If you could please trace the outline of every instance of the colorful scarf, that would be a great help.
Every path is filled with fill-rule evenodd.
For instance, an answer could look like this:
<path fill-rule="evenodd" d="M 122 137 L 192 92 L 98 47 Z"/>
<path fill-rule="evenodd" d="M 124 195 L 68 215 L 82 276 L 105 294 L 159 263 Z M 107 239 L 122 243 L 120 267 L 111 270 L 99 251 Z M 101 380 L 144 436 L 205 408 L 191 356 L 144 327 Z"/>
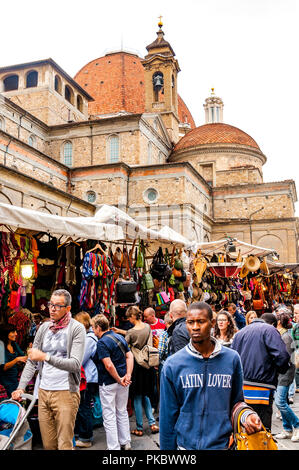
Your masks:
<path fill-rule="evenodd" d="M 67 312 L 62 318 L 56 322 L 51 322 L 51 324 L 49 328 L 53 333 L 55 333 L 59 330 L 63 328 L 66 328 L 70 322 L 70 321 L 72 317 L 71 312 Z"/>

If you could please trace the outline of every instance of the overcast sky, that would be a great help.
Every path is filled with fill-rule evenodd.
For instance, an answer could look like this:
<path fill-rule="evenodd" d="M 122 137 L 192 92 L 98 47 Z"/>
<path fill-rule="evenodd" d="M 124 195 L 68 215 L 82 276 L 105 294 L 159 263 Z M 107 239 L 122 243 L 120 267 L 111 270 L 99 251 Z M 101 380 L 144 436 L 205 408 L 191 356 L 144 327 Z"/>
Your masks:
<path fill-rule="evenodd" d="M 198 126 L 204 123 L 203 104 L 212 86 L 224 102 L 224 122 L 238 127 L 252 136 L 268 159 L 264 167 L 264 182 L 295 179 L 299 198 L 298 101 L 299 77 L 298 73 L 299 47 L 298 35 L 299 13 L 298 0 L 153 0 L 149 1 L 135 0 L 53 0 L 49 1 L 31 0 L 1 2 L 1 33 L 0 66 L 14 64 L 52 57 L 71 77 L 88 62 L 112 50 L 126 49 L 136 51 L 142 58 L 146 53 L 145 47 L 156 38 L 158 16 L 163 15 L 165 37 L 171 44 L 176 54 L 181 70 L 178 77 L 179 92 L 189 108 Z"/>

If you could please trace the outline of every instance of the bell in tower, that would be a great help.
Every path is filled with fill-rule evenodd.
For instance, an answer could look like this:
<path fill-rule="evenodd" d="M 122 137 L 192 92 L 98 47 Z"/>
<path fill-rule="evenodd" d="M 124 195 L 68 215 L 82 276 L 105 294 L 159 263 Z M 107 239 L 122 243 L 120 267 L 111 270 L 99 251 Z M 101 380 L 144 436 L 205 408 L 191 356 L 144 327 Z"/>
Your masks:
<path fill-rule="evenodd" d="M 153 85 L 154 91 L 155 101 L 158 102 L 159 100 L 159 95 L 160 91 L 163 95 L 164 91 L 164 80 L 163 73 L 158 71 L 154 73 L 152 81 L 153 81 Z"/>
<path fill-rule="evenodd" d="M 175 54 L 170 44 L 164 38 L 164 33 L 162 30 L 162 25 L 161 16 L 158 24 L 159 28 L 156 40 L 146 47 L 148 53 L 142 61 L 145 70 L 146 92 L 146 112 L 153 113 L 160 113 L 170 136 L 171 141 L 175 143 L 178 141 L 179 137 L 178 99 L 177 94 L 177 75 L 180 70 Z"/>

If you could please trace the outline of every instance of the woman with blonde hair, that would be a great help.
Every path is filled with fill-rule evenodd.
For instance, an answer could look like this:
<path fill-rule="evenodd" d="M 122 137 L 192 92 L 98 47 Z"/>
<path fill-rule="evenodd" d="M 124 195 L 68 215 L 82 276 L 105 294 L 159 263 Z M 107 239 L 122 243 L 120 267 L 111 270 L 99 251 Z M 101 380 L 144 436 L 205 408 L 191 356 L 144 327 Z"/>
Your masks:
<path fill-rule="evenodd" d="M 152 347 L 152 334 L 150 326 L 142 321 L 142 313 L 137 306 L 132 306 L 127 309 L 126 316 L 128 319 L 134 326 L 127 333 L 125 337 L 126 340 L 131 349 L 134 356 L 134 367 L 132 377 L 132 383 L 130 387 L 130 397 L 133 401 L 136 419 L 136 429 L 131 432 L 133 434 L 140 437 L 143 435 L 143 406 L 152 433 L 156 433 L 159 432 L 159 428 L 155 423 L 155 419 L 152 410 L 152 405 L 150 399 L 154 392 L 155 378 L 155 372 L 154 368 L 147 369 L 138 364 L 135 357 L 134 352 L 135 349 L 141 350 L 146 344 L 150 344 Z"/>
<path fill-rule="evenodd" d="M 91 325 L 91 317 L 87 312 L 81 311 L 73 317 L 85 326 L 86 332 L 86 336 L 85 351 L 82 365 L 85 371 L 87 386 L 86 390 L 81 391 L 81 399 L 75 425 L 76 447 L 84 448 L 92 446 L 93 436 L 93 421 L 91 404 L 95 395 L 99 395 L 98 376 L 98 371 L 96 366 L 92 359 L 97 350 L 97 344 L 98 340 L 93 331 Z"/>
<path fill-rule="evenodd" d="M 245 317 L 246 321 L 246 326 L 250 324 L 254 319 L 255 318 L 257 318 L 257 315 L 255 311 L 251 310 L 249 311 L 248 311 Z"/>

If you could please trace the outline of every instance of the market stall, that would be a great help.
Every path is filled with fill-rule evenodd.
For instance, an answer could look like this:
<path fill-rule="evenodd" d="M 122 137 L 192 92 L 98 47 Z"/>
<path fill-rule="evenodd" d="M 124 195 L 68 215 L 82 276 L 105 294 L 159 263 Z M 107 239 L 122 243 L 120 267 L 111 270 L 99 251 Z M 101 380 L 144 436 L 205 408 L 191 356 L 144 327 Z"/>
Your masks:
<path fill-rule="evenodd" d="M 228 238 L 206 243 L 195 243 L 190 246 L 194 255 L 194 273 L 192 287 L 192 301 L 201 300 L 216 304 L 217 308 L 226 308 L 229 303 L 235 303 L 245 311 L 253 309 L 260 315 L 266 311 L 271 311 L 277 303 L 286 302 L 295 303 L 298 298 L 298 277 L 296 273 L 298 265 L 285 265 L 272 260 L 278 260 L 277 254 L 274 249 L 261 247 L 249 244 L 234 238 Z"/>
<path fill-rule="evenodd" d="M 72 294 L 72 314 L 83 310 L 89 312 L 91 316 L 101 312 L 107 314 L 113 325 L 117 320 L 117 309 L 126 309 L 129 305 L 138 304 L 142 307 L 153 305 L 165 313 L 171 300 L 180 296 L 184 290 L 183 283 L 186 279 L 186 272 L 178 271 L 179 278 L 172 276 L 171 258 L 173 266 L 185 242 L 174 230 L 171 236 L 148 229 L 115 207 L 103 206 L 94 217 L 62 217 L 0 203 L 0 219 L 3 229 L 0 233 L 1 246 L 0 265 L 0 294 L 1 316 L 0 323 L 13 322 L 18 325 L 20 342 L 25 338 L 34 314 L 48 316 L 48 302 L 54 289 L 65 288 Z"/>

